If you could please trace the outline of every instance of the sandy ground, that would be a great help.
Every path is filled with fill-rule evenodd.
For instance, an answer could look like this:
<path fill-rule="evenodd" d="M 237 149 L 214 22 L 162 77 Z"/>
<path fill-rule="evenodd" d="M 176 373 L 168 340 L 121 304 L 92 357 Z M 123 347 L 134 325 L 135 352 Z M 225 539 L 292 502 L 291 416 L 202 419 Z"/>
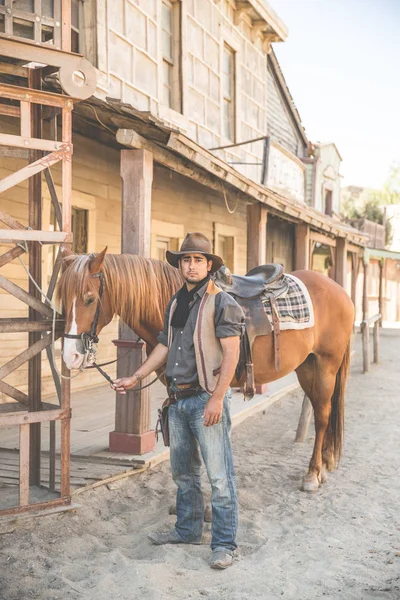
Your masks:
<path fill-rule="evenodd" d="M 400 430 L 399 390 L 400 331 L 387 331 L 382 333 L 381 366 L 373 367 L 369 375 L 361 375 L 361 353 L 354 358 L 347 402 L 345 454 L 340 467 L 316 495 L 306 495 L 298 490 L 311 453 L 312 438 L 305 444 L 293 443 L 302 397 L 298 391 L 273 406 L 267 413 L 249 419 L 234 431 L 233 440 L 239 490 L 240 512 L 239 549 L 233 568 L 220 572 L 209 569 L 209 531 L 205 530 L 205 545 L 153 547 L 147 539 L 148 532 L 173 526 L 174 518 L 168 515 L 168 507 L 175 496 L 167 462 L 151 472 L 128 479 L 114 489 L 103 487 L 79 496 L 80 509 L 76 512 L 16 523 L 14 532 L 0 535 L 0 599 L 23 600 L 34 598 L 43 600 L 68 599 L 113 600 L 118 598 L 148 600 L 218 598 L 224 600 L 285 598 L 299 600 L 333 599 L 337 600 L 400 599 L 400 483 L 398 463 Z"/>

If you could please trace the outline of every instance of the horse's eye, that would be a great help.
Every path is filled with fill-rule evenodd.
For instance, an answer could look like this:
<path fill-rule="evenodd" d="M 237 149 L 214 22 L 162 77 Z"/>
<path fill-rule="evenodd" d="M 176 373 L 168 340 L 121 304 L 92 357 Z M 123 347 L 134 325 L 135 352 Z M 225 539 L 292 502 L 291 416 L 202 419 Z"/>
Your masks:
<path fill-rule="evenodd" d="M 90 298 L 88 298 L 85 302 L 85 306 L 89 306 L 89 305 L 93 304 L 94 300 L 94 298 L 92 297 Z"/>

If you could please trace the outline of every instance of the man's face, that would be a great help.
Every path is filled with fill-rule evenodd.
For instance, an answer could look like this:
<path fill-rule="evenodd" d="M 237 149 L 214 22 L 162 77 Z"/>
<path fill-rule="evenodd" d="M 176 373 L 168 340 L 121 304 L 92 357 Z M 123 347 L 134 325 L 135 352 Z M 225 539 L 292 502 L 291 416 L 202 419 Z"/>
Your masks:
<path fill-rule="evenodd" d="M 207 259 L 203 254 L 192 253 L 183 256 L 180 260 L 180 269 L 183 276 L 187 283 L 195 285 L 205 278 L 212 267 L 212 261 L 207 261 Z"/>

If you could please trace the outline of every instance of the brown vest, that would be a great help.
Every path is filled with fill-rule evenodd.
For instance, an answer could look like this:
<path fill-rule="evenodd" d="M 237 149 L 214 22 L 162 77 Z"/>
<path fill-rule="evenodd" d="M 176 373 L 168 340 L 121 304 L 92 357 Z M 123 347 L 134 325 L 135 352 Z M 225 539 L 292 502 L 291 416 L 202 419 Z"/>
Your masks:
<path fill-rule="evenodd" d="M 214 320 L 215 310 L 215 298 L 221 291 L 211 279 L 200 303 L 194 334 L 194 342 L 197 370 L 200 384 L 202 388 L 211 394 L 215 389 L 219 379 L 219 373 L 222 361 L 222 347 L 220 342 L 215 333 L 215 324 Z M 171 322 L 177 303 L 176 298 L 171 305 L 168 329 L 168 346 L 170 349 L 172 342 L 172 329 Z"/>

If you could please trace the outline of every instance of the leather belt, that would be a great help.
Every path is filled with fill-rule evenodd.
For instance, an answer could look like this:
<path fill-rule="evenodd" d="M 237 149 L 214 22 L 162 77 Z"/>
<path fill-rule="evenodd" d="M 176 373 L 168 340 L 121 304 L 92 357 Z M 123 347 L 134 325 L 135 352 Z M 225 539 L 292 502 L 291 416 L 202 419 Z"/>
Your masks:
<path fill-rule="evenodd" d="M 201 386 L 192 387 L 190 386 L 194 384 L 183 384 L 181 385 L 176 385 L 179 389 L 175 391 L 171 390 L 171 388 L 168 388 L 168 393 L 169 397 L 172 402 L 176 402 L 181 399 L 197 395 L 205 391 L 203 389 Z"/>

